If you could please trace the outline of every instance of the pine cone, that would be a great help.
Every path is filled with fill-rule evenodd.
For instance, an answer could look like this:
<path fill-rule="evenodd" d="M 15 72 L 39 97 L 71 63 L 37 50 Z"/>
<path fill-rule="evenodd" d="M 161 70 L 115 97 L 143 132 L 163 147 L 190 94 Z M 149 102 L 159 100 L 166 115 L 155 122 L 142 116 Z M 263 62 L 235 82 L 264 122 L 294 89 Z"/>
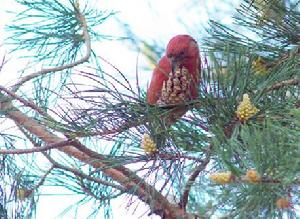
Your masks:
<path fill-rule="evenodd" d="M 290 199 L 284 198 L 279 198 L 278 200 L 277 198 L 276 205 L 277 207 L 281 209 L 288 208 L 292 207 L 291 206 L 291 204 L 289 200 Z"/>
<path fill-rule="evenodd" d="M 233 181 L 234 177 L 230 171 L 226 171 L 228 172 L 220 172 L 211 174 L 209 178 L 214 182 L 220 184 L 227 184 Z"/>
<path fill-rule="evenodd" d="M 248 182 L 255 183 L 259 182 L 261 179 L 261 177 L 257 171 L 253 169 L 249 169 L 251 170 L 247 170 L 245 177 L 245 178 Z"/>
<path fill-rule="evenodd" d="M 236 111 L 236 114 L 240 121 L 244 122 L 245 121 L 246 121 L 258 112 L 259 112 L 259 109 L 254 106 L 251 102 L 248 94 L 244 94 L 243 96 L 243 100 L 242 101 L 239 105 Z"/>
<path fill-rule="evenodd" d="M 145 153 L 149 154 L 153 154 L 153 153 L 157 152 L 157 147 L 153 140 L 152 140 L 148 134 L 144 134 L 141 145 L 142 148 L 144 149 Z"/>
<path fill-rule="evenodd" d="M 175 72 L 171 72 L 170 71 L 168 80 L 163 82 L 163 85 L 161 91 L 161 96 L 158 101 L 158 105 L 162 106 L 176 104 L 182 104 L 186 101 L 190 100 L 190 92 L 189 94 L 191 83 L 191 78 L 189 77 L 189 73 L 187 68 L 183 67 L 181 68 L 177 68 Z"/>

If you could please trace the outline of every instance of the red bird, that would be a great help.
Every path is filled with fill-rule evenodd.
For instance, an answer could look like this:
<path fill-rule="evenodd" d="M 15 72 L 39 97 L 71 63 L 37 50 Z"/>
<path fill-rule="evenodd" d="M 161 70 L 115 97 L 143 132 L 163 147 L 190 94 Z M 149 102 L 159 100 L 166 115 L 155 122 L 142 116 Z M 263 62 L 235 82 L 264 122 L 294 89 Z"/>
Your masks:
<path fill-rule="evenodd" d="M 152 105 L 157 105 L 161 106 L 168 105 L 181 105 L 188 101 L 195 99 L 198 97 L 200 78 L 201 65 L 198 45 L 195 39 L 188 35 L 177 35 L 170 40 L 167 46 L 165 55 L 161 59 L 153 72 L 152 78 L 147 93 L 147 102 Z M 186 106 L 176 109 L 170 119 L 170 124 L 174 123 L 179 118 L 187 112 L 188 108 Z"/>

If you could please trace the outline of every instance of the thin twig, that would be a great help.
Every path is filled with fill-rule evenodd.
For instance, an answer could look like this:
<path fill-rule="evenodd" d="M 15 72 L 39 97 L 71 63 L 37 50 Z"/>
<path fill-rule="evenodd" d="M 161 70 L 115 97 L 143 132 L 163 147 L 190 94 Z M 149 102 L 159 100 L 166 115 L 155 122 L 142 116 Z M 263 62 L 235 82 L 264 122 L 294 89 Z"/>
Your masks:
<path fill-rule="evenodd" d="M 6 56 L 4 55 L 1 62 L 0 67 L 0 71 L 1 73 L 3 66 L 9 61 L 6 60 Z M 1 46 L 2 46 L 2 45 L 1 44 Z"/>
<path fill-rule="evenodd" d="M 160 152 L 156 155 L 159 157 L 164 159 L 165 160 L 183 159 L 196 161 L 197 162 L 203 162 L 203 160 L 201 158 L 187 155 L 183 154 L 169 154 Z"/>
<path fill-rule="evenodd" d="M 65 140 L 67 141 L 63 141 L 49 144 L 44 146 L 27 149 L 0 149 L 0 154 L 26 154 L 38 152 L 44 152 L 51 149 L 63 147 L 72 144 L 72 141 L 70 140 Z"/>
<path fill-rule="evenodd" d="M 298 85 L 300 83 L 300 79 L 298 78 L 294 78 L 296 79 L 291 79 L 279 82 L 267 88 L 266 91 L 267 92 L 280 89 L 281 88 L 285 86 Z"/>
<path fill-rule="evenodd" d="M 283 180 L 277 179 L 267 178 L 263 178 L 259 181 L 255 182 L 249 182 L 248 180 L 241 177 L 239 178 L 236 177 L 236 178 L 232 180 L 232 183 L 239 183 L 256 184 L 280 184 L 284 183 Z M 300 179 L 296 179 L 290 183 L 288 184 L 300 185 Z"/>
<path fill-rule="evenodd" d="M 53 164 L 49 169 L 42 177 L 38 183 L 36 184 L 32 190 L 36 190 L 37 189 L 42 185 L 43 185 L 43 184 L 45 181 L 47 177 L 51 172 L 54 168 Z"/>
<path fill-rule="evenodd" d="M 202 171 L 206 168 L 207 165 L 210 161 L 210 156 L 212 148 L 212 145 L 209 146 L 209 147 L 207 156 L 198 167 L 196 167 L 195 171 L 191 174 L 185 186 L 184 192 L 180 201 L 180 204 L 179 204 L 184 211 L 186 211 L 186 206 L 188 202 L 189 193 L 193 184 L 200 173 Z"/>
<path fill-rule="evenodd" d="M 39 76 L 45 75 L 51 72 L 55 72 L 60 71 L 71 68 L 88 61 L 91 55 L 91 39 L 89 34 L 86 20 L 84 16 L 80 11 L 78 7 L 76 11 L 78 19 L 81 23 L 82 28 L 83 32 L 83 38 L 85 42 L 86 48 L 86 54 L 80 59 L 76 61 L 75 62 L 60 66 L 51 68 L 46 68 L 28 75 L 21 78 L 19 82 L 12 86 L 12 91 L 15 92 L 18 90 L 21 85 L 30 80 Z"/>
<path fill-rule="evenodd" d="M 65 166 L 55 161 L 49 154 L 43 153 L 43 154 L 55 168 L 61 169 L 72 173 L 76 176 L 87 179 L 88 180 L 104 185 L 109 186 L 116 189 L 120 190 L 122 192 L 127 192 L 127 191 L 123 186 L 117 185 L 116 184 L 105 181 L 98 178 L 93 177 L 84 173 L 81 171 L 79 171 L 76 169 Z"/>
<path fill-rule="evenodd" d="M 109 195 L 104 196 L 106 195 L 101 195 L 101 192 L 98 196 L 91 190 L 94 188 L 89 185 L 87 187 L 83 181 L 84 178 L 80 178 L 79 182 L 82 189 L 86 194 L 94 198 L 94 199 L 102 201 L 106 199 L 110 199 L 110 200 L 115 198 L 119 196 L 122 193 L 115 194 L 117 195 L 112 195 L 112 191 Z M 126 190 L 122 191 L 125 192 L 125 191 Z"/>
<path fill-rule="evenodd" d="M 210 160 L 208 159 L 206 159 L 203 163 L 199 165 L 189 178 L 185 186 L 185 189 L 180 202 L 180 206 L 186 211 L 186 206 L 188 202 L 188 198 L 190 190 L 193 184 L 200 173 L 202 171 L 205 169 Z"/>
<path fill-rule="evenodd" d="M 49 117 L 49 115 L 41 108 L 32 102 L 29 101 L 24 99 L 25 98 L 22 98 L 13 92 L 4 87 L 0 85 L 0 90 L 4 91 L 6 93 L 10 96 L 24 104 L 24 105 L 29 107 L 42 115 L 46 117 Z"/>
<path fill-rule="evenodd" d="M 116 70 L 126 82 L 129 87 L 127 87 L 123 85 L 126 89 L 133 93 L 134 93 L 130 83 L 123 73 L 115 66 L 107 60 L 101 56 L 97 56 L 101 59 L 106 63 Z"/>
<path fill-rule="evenodd" d="M 91 190 L 91 186 L 89 186 L 89 188 L 85 186 L 83 181 L 81 177 L 80 182 L 80 186 L 83 192 L 97 200 L 101 200 L 101 198 L 97 197 Z"/>

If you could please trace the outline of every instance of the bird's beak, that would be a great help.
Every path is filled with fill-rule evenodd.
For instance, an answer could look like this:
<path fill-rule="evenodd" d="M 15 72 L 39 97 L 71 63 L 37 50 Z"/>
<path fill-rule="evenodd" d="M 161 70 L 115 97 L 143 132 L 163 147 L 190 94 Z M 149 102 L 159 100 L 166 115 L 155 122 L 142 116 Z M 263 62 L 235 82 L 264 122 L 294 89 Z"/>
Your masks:
<path fill-rule="evenodd" d="M 172 72 L 175 72 L 175 70 L 177 66 L 177 61 L 175 57 L 170 57 L 169 59 L 171 66 Z"/>

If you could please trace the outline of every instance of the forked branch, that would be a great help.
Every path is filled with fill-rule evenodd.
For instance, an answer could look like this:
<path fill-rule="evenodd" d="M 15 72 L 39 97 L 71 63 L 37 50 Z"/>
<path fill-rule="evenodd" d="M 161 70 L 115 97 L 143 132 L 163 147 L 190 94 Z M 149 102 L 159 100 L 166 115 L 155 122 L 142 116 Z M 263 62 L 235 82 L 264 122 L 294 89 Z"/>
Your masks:
<path fill-rule="evenodd" d="M 113 168 L 107 162 L 104 156 L 90 150 L 79 142 L 72 142 L 72 144 L 57 148 L 72 158 L 73 157 L 82 162 L 88 164 L 104 173 L 104 174 L 120 184 L 127 189 L 128 193 L 133 193 L 146 203 L 151 207 L 152 212 L 166 218 L 175 218 L 179 217 L 186 218 L 189 216 L 177 205 L 171 204 L 167 199 L 152 186 L 147 183 L 133 172 L 129 169 L 121 165 Z M 23 128 L 43 141 L 47 144 L 53 144 L 65 141 L 66 139 L 59 137 L 51 132 L 44 126 L 26 115 L 16 108 L 11 103 L 7 102 L 1 104 L 1 110 L 3 110 L 9 118 L 13 120 L 17 125 Z"/>

